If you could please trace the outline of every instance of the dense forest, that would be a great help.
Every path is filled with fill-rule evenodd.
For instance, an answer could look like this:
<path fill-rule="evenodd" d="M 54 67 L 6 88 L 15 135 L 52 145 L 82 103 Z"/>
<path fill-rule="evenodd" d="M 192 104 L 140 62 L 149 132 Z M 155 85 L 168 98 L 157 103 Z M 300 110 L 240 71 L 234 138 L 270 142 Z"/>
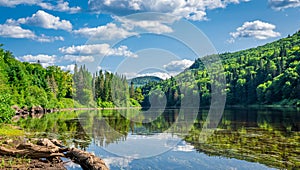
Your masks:
<path fill-rule="evenodd" d="M 74 103 L 72 99 L 73 95 L 72 74 L 69 72 L 62 71 L 58 66 L 51 66 L 44 69 L 38 62 L 35 64 L 31 64 L 27 62 L 21 62 L 15 59 L 11 52 L 0 49 L 0 117 L 0 123 L 3 122 L 9 121 L 12 116 L 13 116 L 14 112 L 11 108 L 11 106 L 16 105 L 16 106 L 30 108 L 36 106 L 41 106 L 44 108 L 59 108 L 74 107 Z"/>
<path fill-rule="evenodd" d="M 140 88 L 135 88 L 132 82 L 130 88 L 125 77 L 121 75 L 110 73 L 111 72 L 101 70 L 92 75 L 85 66 L 80 66 L 79 69 L 76 64 L 75 67 L 73 77 L 74 83 L 74 99 L 84 106 L 88 106 L 104 108 L 123 107 L 136 106 L 140 106 L 139 101 L 140 103 L 143 99 L 142 93 Z"/>
<path fill-rule="evenodd" d="M 226 76 L 226 105 L 233 105 L 256 104 L 275 104 L 300 106 L 300 81 L 299 77 L 300 73 L 300 31 L 299 31 L 293 35 L 262 46 L 232 53 L 226 53 L 217 55 L 221 58 L 225 76 Z M 177 82 L 183 82 L 188 89 L 194 93 L 196 90 L 200 97 L 200 106 L 205 106 L 210 104 L 211 94 L 212 89 L 211 88 L 213 82 L 210 76 L 215 74 L 213 72 L 209 74 L 202 61 L 204 61 L 213 56 L 205 56 L 207 57 L 197 59 L 191 67 L 179 75 L 158 83 L 153 82 L 147 85 L 142 88 L 143 94 L 147 100 L 153 91 L 158 90 L 162 90 L 167 97 L 167 106 L 172 107 L 180 106 L 180 102 L 184 96 L 182 92 L 182 88 L 178 88 L 183 85 Z M 190 77 L 193 76 L 191 80 L 197 82 L 189 82 L 188 76 Z M 144 102 L 143 106 L 149 106 L 149 102 Z M 159 100 L 162 96 L 158 96 Z"/>

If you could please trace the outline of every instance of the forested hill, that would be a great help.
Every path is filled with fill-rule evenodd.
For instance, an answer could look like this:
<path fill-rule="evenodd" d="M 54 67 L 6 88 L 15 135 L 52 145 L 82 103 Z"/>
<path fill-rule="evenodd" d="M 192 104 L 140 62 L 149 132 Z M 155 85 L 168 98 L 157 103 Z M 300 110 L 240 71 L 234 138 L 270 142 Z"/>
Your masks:
<path fill-rule="evenodd" d="M 3 50 L 4 49 L 0 48 L 0 123 L 3 122 L 8 121 L 14 113 L 10 106 L 15 105 L 21 107 L 25 107 L 29 109 L 34 106 L 41 106 L 45 108 L 59 108 L 74 107 L 74 102 L 70 99 L 73 97 L 72 90 L 72 75 L 70 72 L 66 72 L 62 70 L 57 66 L 51 66 L 44 69 L 39 63 L 32 64 L 25 62 L 21 62 L 15 59 L 11 52 Z"/>
<path fill-rule="evenodd" d="M 232 53 L 225 53 L 219 55 L 223 62 L 223 68 L 224 66 L 227 82 L 227 104 L 252 104 L 256 103 L 265 104 L 269 104 L 276 103 L 294 105 L 300 105 L 300 81 L 299 77 L 300 73 L 300 31 L 299 31 L 293 35 L 265 45 L 250 49 Z M 195 65 L 202 65 L 198 64 L 200 60 L 198 59 L 192 67 L 191 65 L 191 69 L 195 69 Z M 201 72 L 202 68 L 197 71 Z M 203 78 L 200 75 L 199 78 Z"/>
<path fill-rule="evenodd" d="M 139 87 L 148 84 L 146 83 L 154 82 L 158 82 L 162 81 L 162 79 L 158 77 L 152 76 L 144 76 L 140 77 L 136 77 L 128 80 L 128 81 L 129 84 L 133 83 L 135 87 Z"/>
<path fill-rule="evenodd" d="M 300 31 L 299 31 L 293 35 L 262 46 L 232 53 L 218 54 L 222 61 L 225 72 L 227 85 L 226 86 L 227 98 L 226 103 L 230 105 L 249 104 L 279 104 L 296 105 L 300 106 Z M 199 58 L 191 67 L 176 77 L 189 76 L 191 71 L 196 78 L 196 86 L 198 86 L 202 106 L 210 104 L 211 81 L 207 72 L 207 71 Z M 169 106 L 180 105 L 180 92 L 169 79 L 163 82 L 158 85 L 154 85 L 164 90 L 167 96 Z M 146 86 L 143 91 L 147 97 L 150 86 Z"/>

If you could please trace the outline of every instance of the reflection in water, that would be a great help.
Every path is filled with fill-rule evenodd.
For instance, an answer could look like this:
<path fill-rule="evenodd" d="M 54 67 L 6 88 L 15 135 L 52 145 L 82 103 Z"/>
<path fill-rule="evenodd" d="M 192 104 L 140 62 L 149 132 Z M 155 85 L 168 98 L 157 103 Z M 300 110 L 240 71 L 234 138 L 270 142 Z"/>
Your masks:
<path fill-rule="evenodd" d="M 37 131 L 39 136 L 44 136 L 57 137 L 65 142 L 64 144 L 86 149 L 92 146 L 107 149 L 110 151 L 119 151 L 130 152 L 132 155 L 125 160 L 132 160 L 139 150 L 148 149 L 149 153 L 154 154 L 156 149 L 166 151 L 171 149 L 188 153 L 198 151 L 207 155 L 234 158 L 251 162 L 258 162 L 265 165 L 277 168 L 300 168 L 300 112 L 292 109 L 260 108 L 232 108 L 226 109 L 217 129 L 213 133 L 204 140 L 200 137 L 201 130 L 207 118 L 208 110 L 202 109 L 198 113 L 197 118 L 192 127 L 189 126 L 195 115 L 189 114 L 189 110 L 165 110 L 162 114 L 159 110 L 151 116 L 143 114 L 133 109 L 127 110 L 107 110 L 73 113 L 75 112 L 50 114 L 40 119 L 33 119 L 21 120 L 18 124 L 30 131 Z M 182 139 L 191 144 L 177 145 Z M 107 158 L 108 161 L 115 162 L 117 158 L 113 160 Z M 161 140 L 163 135 L 167 139 L 166 141 Z"/>
<path fill-rule="evenodd" d="M 199 134 L 201 130 L 201 119 L 196 123 L 189 135 L 184 138 L 188 142 L 192 143 L 199 152 L 203 152 L 209 155 L 213 155 L 234 158 L 265 164 L 272 167 L 292 169 L 293 168 L 300 168 L 300 130 L 299 132 L 300 124 L 300 113 L 295 110 L 259 109 L 246 109 L 237 108 L 225 110 L 223 117 L 219 125 L 219 128 L 215 131 L 213 135 L 209 137 L 205 143 L 199 142 Z"/>

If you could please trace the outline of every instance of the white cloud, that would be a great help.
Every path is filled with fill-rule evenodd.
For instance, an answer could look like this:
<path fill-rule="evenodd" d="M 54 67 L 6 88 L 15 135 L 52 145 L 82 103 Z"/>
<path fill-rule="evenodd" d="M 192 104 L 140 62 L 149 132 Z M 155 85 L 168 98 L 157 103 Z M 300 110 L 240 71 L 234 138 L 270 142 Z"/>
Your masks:
<path fill-rule="evenodd" d="M 11 7 L 15 7 L 19 5 L 33 5 L 41 7 L 43 9 L 51 10 L 56 11 L 64 12 L 75 13 L 79 12 L 81 9 L 81 8 L 77 6 L 75 7 L 71 7 L 69 6 L 69 2 L 66 2 L 62 0 L 54 1 L 50 1 L 53 3 L 49 3 L 49 1 L 45 0 L 0 0 L 0 6 Z"/>
<path fill-rule="evenodd" d="M 62 20 L 58 17 L 52 15 L 41 10 L 38 10 L 37 12 L 30 17 L 25 18 L 21 18 L 16 21 L 12 20 L 10 20 L 6 21 L 12 23 L 14 22 L 22 24 L 25 24 L 37 26 L 48 29 L 53 29 L 57 30 L 59 29 L 69 31 L 73 30 L 72 29 L 72 23 L 71 25 L 70 21 L 64 20 Z"/>
<path fill-rule="evenodd" d="M 293 8 L 300 7 L 300 0 L 269 0 L 268 2 L 270 7 L 276 10 L 282 10 L 288 8 Z"/>
<path fill-rule="evenodd" d="M 36 4 L 40 2 L 40 0 L 0 0 L 0 6 L 13 7 L 14 7 L 21 4 L 32 5 Z"/>
<path fill-rule="evenodd" d="M 251 38 L 255 38 L 261 40 L 277 37 L 281 35 L 279 32 L 275 32 L 274 30 L 276 27 L 275 25 L 257 20 L 256 21 L 250 22 L 245 22 L 242 26 L 237 28 L 236 31 L 237 32 L 231 32 L 230 34 L 232 37 L 233 38 L 229 41 L 233 42 L 235 38 L 246 38 L 250 37 Z"/>
<path fill-rule="evenodd" d="M 145 73 L 129 72 L 121 73 L 121 74 L 126 76 L 127 79 L 135 78 L 136 77 L 149 76 L 153 76 L 158 77 L 165 80 L 166 79 L 171 78 L 171 76 L 175 76 L 186 69 L 187 68 L 189 68 L 194 62 L 194 61 L 183 59 L 184 60 L 179 60 L 171 61 L 170 63 L 163 65 L 163 67 L 165 70 L 162 69 L 162 71 L 150 72 Z"/>
<path fill-rule="evenodd" d="M 43 42 L 47 42 L 60 41 L 64 41 L 64 38 L 61 36 L 47 36 L 43 34 L 39 35 L 41 36 L 36 36 L 35 39 L 36 41 Z"/>
<path fill-rule="evenodd" d="M 109 169 L 112 166 L 126 168 L 128 167 L 130 163 L 133 159 L 134 158 L 130 158 L 116 157 L 107 157 L 109 158 L 105 158 L 103 159 L 105 163 L 108 167 Z"/>
<path fill-rule="evenodd" d="M 30 30 L 21 28 L 20 26 L 16 25 L 3 24 L 2 26 L 0 23 L 0 36 L 4 37 L 17 38 L 24 38 L 33 39 L 37 36 Z"/>
<path fill-rule="evenodd" d="M 116 17 L 115 15 L 114 19 L 119 22 L 121 23 L 121 25 L 124 29 L 132 31 L 133 29 L 137 28 L 141 28 L 149 32 L 158 34 L 165 33 L 169 33 L 173 32 L 173 30 L 170 26 L 166 25 L 169 23 L 173 23 L 178 18 L 170 18 L 166 16 L 167 17 L 161 18 L 140 18 L 133 20 L 135 19 L 130 19 L 123 17 Z"/>
<path fill-rule="evenodd" d="M 177 145 L 174 149 L 173 147 L 173 151 L 188 152 L 190 152 L 195 151 L 194 146 L 185 142 L 181 142 L 183 143 L 181 145 Z"/>
<path fill-rule="evenodd" d="M 54 65 L 54 62 L 55 64 L 57 58 L 56 55 L 49 55 L 43 54 L 39 54 L 37 55 L 27 55 L 20 57 L 16 58 L 19 60 L 24 62 L 35 63 L 39 62 L 42 66 L 46 68 L 47 67 L 53 65 Z"/>
<path fill-rule="evenodd" d="M 190 60 L 184 59 L 182 60 L 171 61 L 170 63 L 169 63 L 163 66 L 166 70 L 172 72 L 176 72 L 178 73 L 186 69 L 187 68 L 188 68 L 195 62 Z"/>
<path fill-rule="evenodd" d="M 96 39 L 107 40 L 120 39 L 125 38 L 131 36 L 137 35 L 137 33 L 131 32 L 123 28 L 117 26 L 117 25 L 113 23 L 109 23 L 106 25 L 100 26 L 92 28 L 85 27 L 78 30 L 76 30 L 72 31 L 76 34 L 84 36 L 89 38 L 91 37 Z"/>
<path fill-rule="evenodd" d="M 25 38 L 30 39 L 41 42 L 47 42 L 60 41 L 64 41 L 64 38 L 60 36 L 55 36 L 53 37 L 42 34 L 39 36 L 38 36 L 33 32 L 30 30 L 21 28 L 19 25 L 12 25 L 5 23 L 7 24 L 0 24 L 0 35 L 1 37 L 16 38 Z"/>
<path fill-rule="evenodd" d="M 54 5 L 50 3 L 43 2 L 41 3 L 36 4 L 44 9 L 56 11 L 65 12 L 73 13 L 77 13 L 81 11 L 81 8 L 77 6 L 75 7 L 71 7 L 69 6 L 69 2 L 64 2 L 63 0 L 59 0 L 56 5 Z"/>
<path fill-rule="evenodd" d="M 78 63 L 85 62 L 92 62 L 94 61 L 94 57 L 92 56 L 84 56 L 70 55 L 66 55 L 62 57 L 62 60 L 76 62 L 80 62 Z"/>
<path fill-rule="evenodd" d="M 171 14 L 182 18 L 186 18 L 190 20 L 206 20 L 206 10 L 220 8 L 225 8 L 229 4 L 233 3 L 236 4 L 242 2 L 246 2 L 250 0 L 212 0 L 208 1 L 192 0 L 150 0 L 89 0 L 88 2 L 90 10 L 100 13 L 106 12 L 114 14 L 119 16 L 124 15 L 141 12 L 158 12 Z"/>
<path fill-rule="evenodd" d="M 20 60 L 26 62 L 35 62 L 40 61 L 40 63 L 54 63 L 56 59 L 56 56 L 54 55 L 47 55 L 43 54 L 39 54 L 34 56 L 32 55 L 27 55 L 17 58 Z"/>
<path fill-rule="evenodd" d="M 59 66 L 62 70 L 69 71 L 73 72 L 75 67 L 75 65 L 73 64 L 69 64 L 71 65 L 63 66 Z"/>
<path fill-rule="evenodd" d="M 175 75 L 174 73 L 160 72 L 143 73 L 139 74 L 134 72 L 127 73 L 129 72 L 124 72 L 126 73 L 120 73 L 125 76 L 126 76 L 127 79 L 131 79 L 137 77 L 149 76 L 153 76 L 158 77 L 165 80 L 166 79 L 170 78 L 170 77 Z"/>
<path fill-rule="evenodd" d="M 65 47 L 59 48 L 59 51 L 65 54 L 74 55 L 97 55 L 116 56 L 132 57 L 136 58 L 137 56 L 137 55 L 130 51 L 127 46 L 121 46 L 117 48 L 112 48 L 109 44 L 105 44 L 99 44 L 85 45 L 75 46 Z"/>

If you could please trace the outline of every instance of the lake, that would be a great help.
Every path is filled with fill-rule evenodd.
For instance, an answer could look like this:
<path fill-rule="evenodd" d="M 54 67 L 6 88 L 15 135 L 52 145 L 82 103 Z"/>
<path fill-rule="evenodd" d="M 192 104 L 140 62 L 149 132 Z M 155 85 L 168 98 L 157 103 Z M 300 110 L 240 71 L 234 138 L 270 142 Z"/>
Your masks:
<path fill-rule="evenodd" d="M 252 107 L 236 107 L 225 109 L 221 118 L 213 121 L 208 109 L 201 109 L 197 112 L 193 109 L 178 109 L 162 110 L 158 109 L 142 112 L 136 109 L 118 110 L 108 110 L 72 112 L 61 112 L 48 114 L 40 119 L 28 118 L 17 123 L 29 132 L 33 132 L 36 137 L 51 137 L 61 139 L 64 145 L 84 149 L 102 158 L 111 169 L 226 169 L 300 169 L 300 111 L 294 108 Z M 66 161 L 66 168 L 71 169 L 82 169 L 76 164 Z"/>

